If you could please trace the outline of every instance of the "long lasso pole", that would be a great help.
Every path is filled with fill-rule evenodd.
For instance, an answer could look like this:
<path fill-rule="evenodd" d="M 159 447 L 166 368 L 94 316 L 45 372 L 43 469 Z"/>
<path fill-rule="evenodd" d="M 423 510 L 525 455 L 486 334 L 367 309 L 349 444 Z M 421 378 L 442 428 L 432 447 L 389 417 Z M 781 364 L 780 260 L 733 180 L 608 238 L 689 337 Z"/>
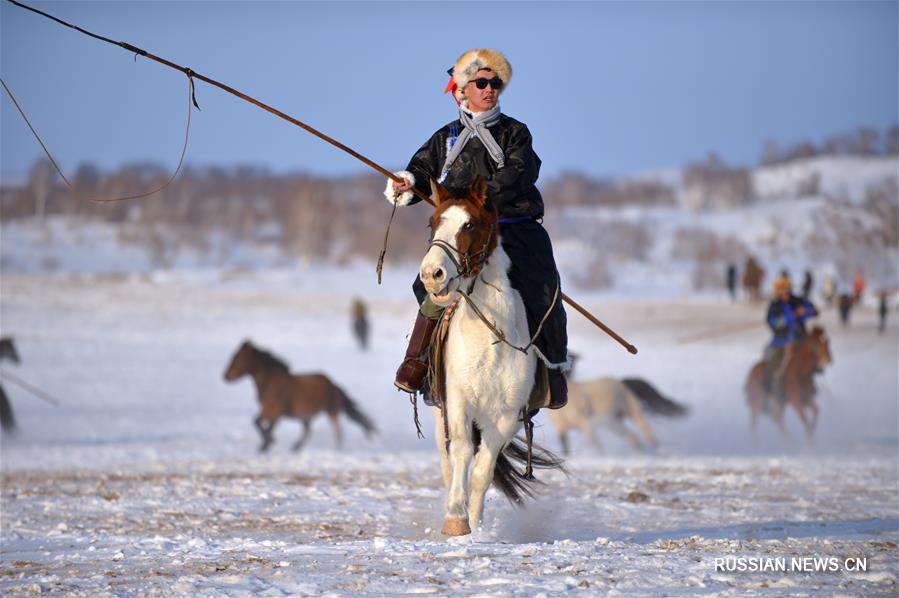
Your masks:
<path fill-rule="evenodd" d="M 301 128 L 349 154 L 375 170 L 396 182 L 403 182 L 402 178 L 385 169 L 365 156 L 305 123 L 242 92 L 193 70 L 160 57 L 126 42 L 116 41 L 91 32 L 37 9 L 14 0 L 6 0 L 11 3 L 22 8 L 40 15 L 99 40 L 122 48 L 130 52 L 144 57 L 181 72 L 191 78 L 197 79 L 219 88 L 267 111 Z M 434 205 L 429 196 L 414 187 L 412 191 L 420 198 Z"/>
<path fill-rule="evenodd" d="M 183 73 L 191 79 L 195 78 L 221 89 L 239 98 L 265 110 L 301 128 L 352 156 L 395 182 L 403 182 L 404 180 L 358 152 L 340 142 L 293 117 L 229 86 L 168 60 L 155 55 L 126 42 L 119 42 L 93 33 L 55 17 L 47 13 L 14 0 L 6 0 L 12 4 L 50 19 L 62 25 L 76 30 L 91 37 L 122 48 L 128 51 L 152 60 Z M 562 292 L 563 300 L 622 345 L 632 354 L 637 353 L 637 349 Z M 434 202 L 424 193 L 413 186 L 410 190 L 417 196 L 433 206 Z"/>

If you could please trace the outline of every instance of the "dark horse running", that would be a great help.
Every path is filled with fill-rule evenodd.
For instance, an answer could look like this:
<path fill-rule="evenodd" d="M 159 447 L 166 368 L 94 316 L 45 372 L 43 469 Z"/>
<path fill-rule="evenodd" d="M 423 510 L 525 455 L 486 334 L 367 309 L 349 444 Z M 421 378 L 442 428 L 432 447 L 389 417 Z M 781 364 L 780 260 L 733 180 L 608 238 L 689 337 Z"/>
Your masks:
<path fill-rule="evenodd" d="M 7 432 L 13 432 L 16 428 L 16 424 L 14 415 L 8 398 L 2 386 L 0 386 L 0 427 Z M 0 361 L 7 359 L 17 364 L 21 361 L 12 337 L 4 337 L 0 339 Z"/>
<path fill-rule="evenodd" d="M 291 446 L 294 451 L 299 451 L 308 439 L 310 421 L 320 412 L 324 411 L 330 419 L 334 429 L 338 448 L 342 445 L 342 435 L 337 416 L 342 412 L 361 426 L 369 437 L 377 430 L 372 422 L 343 391 L 322 373 L 304 374 L 291 374 L 286 363 L 273 355 L 257 348 L 249 341 L 244 341 L 236 352 L 224 374 L 225 380 L 230 382 L 248 374 L 252 377 L 257 388 L 257 396 L 261 407 L 259 415 L 254 420 L 263 440 L 260 451 L 266 451 L 273 442 L 272 430 L 280 417 L 292 417 L 300 420 L 303 425 L 302 436 Z"/>

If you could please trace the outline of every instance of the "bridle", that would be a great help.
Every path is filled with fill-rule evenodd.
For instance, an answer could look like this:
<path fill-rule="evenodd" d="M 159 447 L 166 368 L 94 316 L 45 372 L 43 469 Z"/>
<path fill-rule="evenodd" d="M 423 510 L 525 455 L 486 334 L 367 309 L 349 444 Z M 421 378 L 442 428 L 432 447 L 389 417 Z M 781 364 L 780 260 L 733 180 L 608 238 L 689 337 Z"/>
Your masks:
<path fill-rule="evenodd" d="M 467 294 L 471 294 L 478 277 L 474 274 L 481 272 L 487 261 L 489 248 L 495 234 L 496 222 L 492 221 L 488 234 L 482 246 L 478 251 L 471 253 L 463 253 L 451 244 L 441 239 L 432 239 L 427 251 L 436 246 L 444 252 L 456 268 L 456 275 L 449 278 L 444 286 L 437 294 L 443 295 L 451 284 L 458 279 L 471 278 Z"/>

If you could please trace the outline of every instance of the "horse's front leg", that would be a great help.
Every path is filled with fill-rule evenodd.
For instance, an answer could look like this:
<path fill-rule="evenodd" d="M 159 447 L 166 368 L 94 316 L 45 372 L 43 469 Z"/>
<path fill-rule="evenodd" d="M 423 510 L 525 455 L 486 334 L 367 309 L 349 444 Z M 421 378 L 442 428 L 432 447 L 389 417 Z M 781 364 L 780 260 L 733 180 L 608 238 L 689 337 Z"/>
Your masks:
<path fill-rule="evenodd" d="M 770 399 L 773 404 L 772 417 L 785 438 L 789 435 L 784 423 L 785 404 L 776 397 Z"/>
<path fill-rule="evenodd" d="M 803 425 L 806 435 L 807 442 L 813 445 L 813 425 L 808 415 L 805 410 L 805 406 L 803 403 L 802 398 L 798 393 L 791 398 L 791 403 L 793 406 Z"/>
<path fill-rule="evenodd" d="M 472 529 L 476 528 L 482 523 L 485 495 L 493 479 L 496 462 L 501 451 L 518 430 L 520 426 L 517 413 L 505 415 L 494 427 L 486 426 L 481 432 L 482 440 L 473 462 L 470 483 L 469 506 L 469 524 Z"/>
<path fill-rule="evenodd" d="M 445 490 L 448 494 L 451 485 L 452 477 L 452 471 L 446 445 L 446 436 L 444 430 L 444 424 L 443 413 L 441 409 L 436 407 L 433 409 L 435 420 L 435 437 L 438 450 L 441 457 L 440 461 L 441 469 Z"/>
<path fill-rule="evenodd" d="M 753 397 L 749 402 L 751 414 L 751 422 L 750 420 L 751 431 L 753 435 L 753 439 L 757 442 L 757 422 L 758 414 L 760 409 L 759 402 Z"/>
<path fill-rule="evenodd" d="M 451 471 L 451 480 L 446 503 L 445 521 L 442 531 L 445 535 L 465 535 L 471 532 L 468 515 L 468 473 L 473 454 L 473 450 L 471 434 L 471 423 L 466 416 L 464 401 L 455 393 L 448 393 L 447 402 L 449 421 L 450 444 L 449 451 L 449 463 Z"/>
<path fill-rule="evenodd" d="M 811 412 L 811 429 L 813 433 L 815 429 L 817 424 L 819 414 L 819 409 L 815 401 L 813 395 L 809 400 L 807 406 Z"/>
<path fill-rule="evenodd" d="M 266 421 L 261 413 L 255 418 L 254 423 L 262 438 L 262 444 L 259 448 L 259 452 L 265 452 L 269 447 L 272 442 L 272 433 L 273 423 L 266 422 Z M 264 425 L 268 423 L 268 426 Z"/>
<path fill-rule="evenodd" d="M 309 421 L 305 419 L 301 419 L 302 428 L 302 432 L 300 438 L 294 443 L 292 447 L 292 451 L 297 452 L 302 448 L 309 437 L 310 426 L 309 425 Z"/>

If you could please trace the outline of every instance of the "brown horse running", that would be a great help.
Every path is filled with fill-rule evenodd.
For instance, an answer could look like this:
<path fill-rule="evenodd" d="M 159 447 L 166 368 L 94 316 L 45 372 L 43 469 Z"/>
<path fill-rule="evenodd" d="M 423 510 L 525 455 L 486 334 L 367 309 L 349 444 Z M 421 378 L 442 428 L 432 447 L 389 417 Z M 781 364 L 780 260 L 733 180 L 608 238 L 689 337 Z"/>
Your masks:
<path fill-rule="evenodd" d="M 751 424 L 754 432 L 759 412 L 769 412 L 781 431 L 786 435 L 786 430 L 783 424 L 783 415 L 787 403 L 793 406 L 804 426 L 808 438 L 810 441 L 817 422 L 819 410 L 815 402 L 816 387 L 813 379 L 814 375 L 833 362 L 829 346 L 829 339 L 823 328 L 816 326 L 806 337 L 794 343 L 791 355 L 784 357 L 785 365 L 781 379 L 780 388 L 773 394 L 766 393 L 763 386 L 764 362 L 760 361 L 751 369 L 744 387 L 751 412 Z"/>
<path fill-rule="evenodd" d="M 273 355 L 257 348 L 249 341 L 244 341 L 236 352 L 224 374 L 225 381 L 233 382 L 248 373 L 254 380 L 261 409 L 254 422 L 262 437 L 263 442 L 259 450 L 265 452 L 273 442 L 272 430 L 280 417 L 290 417 L 299 419 L 303 426 L 302 436 L 292 445 L 292 450 L 299 451 L 309 438 L 310 421 L 320 412 L 325 412 L 331 420 L 338 448 L 342 446 L 342 434 L 338 419 L 341 412 L 360 425 L 369 437 L 377 430 L 371 420 L 361 412 L 353 401 L 325 375 L 320 373 L 306 374 L 291 374 L 286 363 Z"/>

